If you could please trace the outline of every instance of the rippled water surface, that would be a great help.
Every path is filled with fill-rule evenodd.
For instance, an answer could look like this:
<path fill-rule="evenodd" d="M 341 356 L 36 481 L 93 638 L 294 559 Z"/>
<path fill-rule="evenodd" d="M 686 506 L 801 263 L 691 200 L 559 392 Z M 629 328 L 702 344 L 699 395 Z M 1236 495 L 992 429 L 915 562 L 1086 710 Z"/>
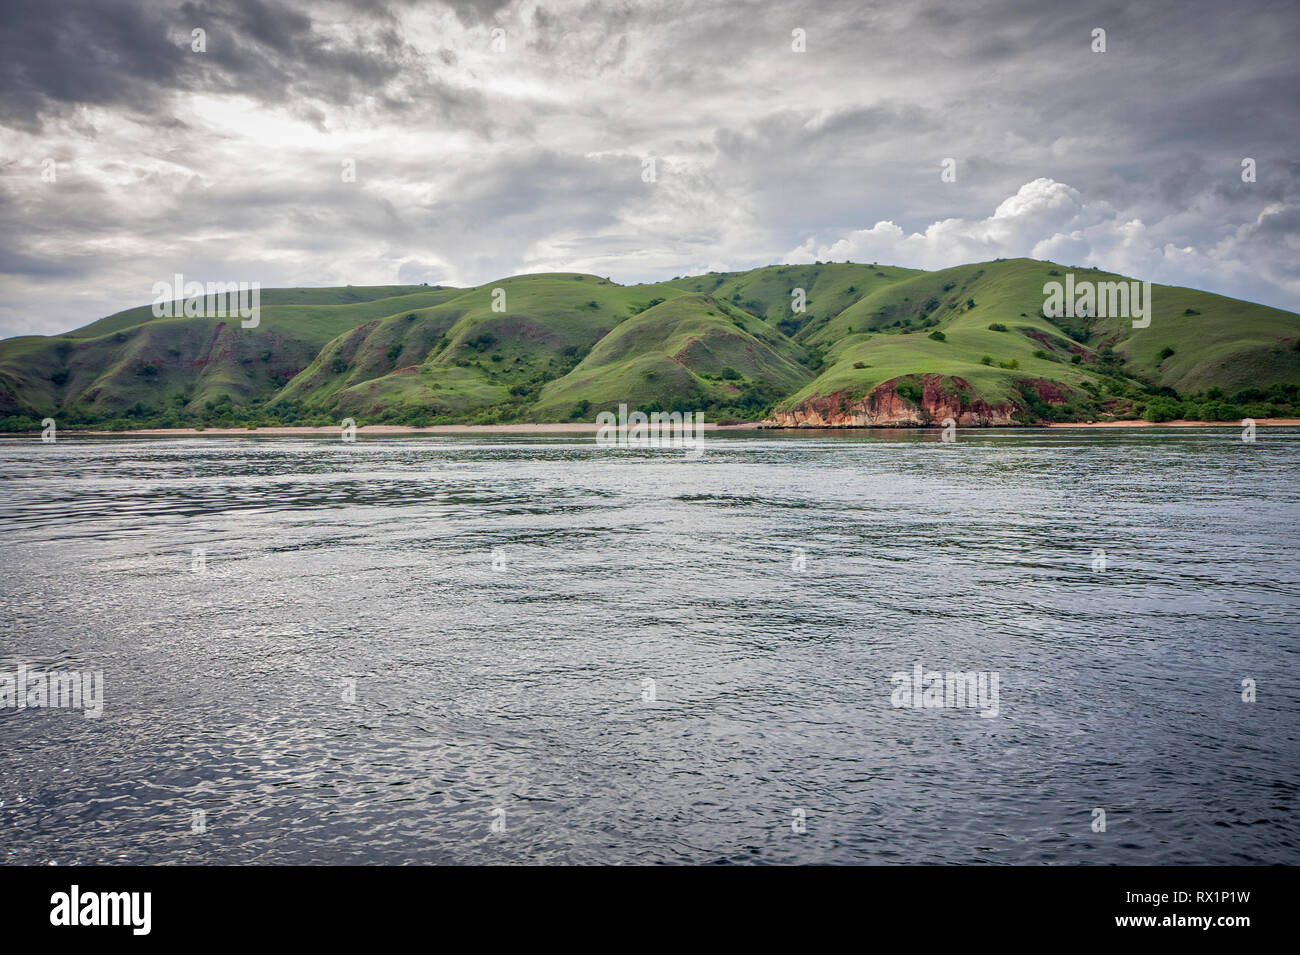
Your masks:
<path fill-rule="evenodd" d="M 0 830 L 8 863 L 713 863 L 1300 863 L 1295 807 L 1299 780 L 1300 432 L 1261 430 L 1254 445 L 1234 430 L 963 432 L 954 446 L 929 433 L 736 434 L 712 438 L 698 461 L 669 450 L 607 450 L 581 437 L 261 438 L 257 437 L 0 439 L 0 674 L 20 666 L 103 671 L 103 717 L 56 709 L 0 709 Z M 924 668 L 998 673 L 1000 711 L 894 708 L 891 674 Z M 1242 701 L 1244 679 L 1255 680 L 1257 702 Z"/>

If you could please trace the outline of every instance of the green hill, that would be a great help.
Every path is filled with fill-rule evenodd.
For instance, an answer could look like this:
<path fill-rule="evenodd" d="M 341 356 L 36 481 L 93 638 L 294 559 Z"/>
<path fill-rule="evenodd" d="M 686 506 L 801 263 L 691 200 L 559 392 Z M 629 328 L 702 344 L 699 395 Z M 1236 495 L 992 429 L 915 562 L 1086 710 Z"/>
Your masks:
<path fill-rule="evenodd" d="M 624 287 L 593 275 L 562 273 L 517 276 L 469 289 L 417 286 L 262 290 L 259 326 L 244 329 L 237 318 L 155 318 L 149 305 L 128 309 L 61 335 L 0 340 L 0 428 L 31 429 L 49 415 L 64 425 L 108 428 L 325 423 L 354 416 L 361 424 L 587 420 L 622 403 L 645 410 L 700 410 L 711 420 L 763 418 L 784 425 L 928 424 L 952 417 L 964 426 L 1133 417 L 1230 419 L 1294 415 L 1300 407 L 1300 315 L 1185 288 L 1152 286 L 1150 325 L 1136 328 L 1129 317 L 1045 315 L 1045 282 L 1127 282 L 1123 276 L 1016 258 L 933 271 L 848 263 L 776 266 Z"/>
<path fill-rule="evenodd" d="M 1186 415 L 1227 420 L 1242 418 L 1239 407 L 1204 406 L 1231 396 L 1265 416 L 1289 408 L 1300 380 L 1299 319 L 1295 314 L 1188 289 L 1153 285 L 1149 327 L 1135 328 L 1130 317 L 1047 317 L 1043 312 L 1045 283 L 1063 282 L 1068 271 L 1080 282 L 1128 282 L 1125 277 L 1019 258 L 922 273 L 876 289 L 807 334 L 807 345 L 823 349 L 826 367 L 816 380 L 779 403 L 775 411 L 779 420 L 833 404 L 840 414 L 863 404 L 876 390 L 893 382 L 902 384 L 904 397 L 937 377 L 940 391 L 962 400 L 945 404 L 956 420 L 975 403 L 969 424 L 1146 416 L 1159 420 Z M 1279 408 L 1262 407 L 1270 397 Z M 1002 409 L 988 420 L 990 408 Z"/>
<path fill-rule="evenodd" d="M 703 294 L 682 294 L 629 319 L 600 339 L 581 362 L 564 376 L 545 385 L 531 414 L 542 421 L 571 416 L 573 408 L 583 415 L 617 408 L 621 402 L 642 410 L 692 410 L 705 407 L 726 408 L 757 415 L 764 414 L 775 400 L 806 383 L 813 376 L 799 361 L 805 352 L 789 339 L 749 314 Z"/>

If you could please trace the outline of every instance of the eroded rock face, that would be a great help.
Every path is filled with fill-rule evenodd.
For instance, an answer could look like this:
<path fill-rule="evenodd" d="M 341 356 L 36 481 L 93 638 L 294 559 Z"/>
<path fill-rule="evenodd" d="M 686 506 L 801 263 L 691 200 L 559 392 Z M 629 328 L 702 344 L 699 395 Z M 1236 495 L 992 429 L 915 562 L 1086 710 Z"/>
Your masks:
<path fill-rule="evenodd" d="M 765 424 L 777 427 L 908 427 L 939 425 L 947 418 L 952 418 L 960 427 L 985 427 L 1017 424 L 1016 415 L 1023 414 L 1023 406 L 1015 402 L 992 405 L 978 397 L 963 401 L 961 395 L 974 393 L 969 383 L 961 378 L 933 374 L 921 376 L 923 391 L 919 405 L 898 394 L 898 379 L 882 383 L 867 395 L 852 402 L 841 391 L 812 399 L 789 411 L 775 412 Z M 1057 405 L 1066 399 L 1061 387 L 1051 382 L 1034 379 L 1031 383 L 1042 399 Z"/>

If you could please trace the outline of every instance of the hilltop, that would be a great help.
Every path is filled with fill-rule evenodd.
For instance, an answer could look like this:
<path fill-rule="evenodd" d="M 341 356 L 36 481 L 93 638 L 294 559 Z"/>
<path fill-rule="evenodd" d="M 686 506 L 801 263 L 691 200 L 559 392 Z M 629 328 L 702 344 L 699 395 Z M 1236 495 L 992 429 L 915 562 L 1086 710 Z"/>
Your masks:
<path fill-rule="evenodd" d="M 1300 315 L 1186 288 L 1152 285 L 1150 324 L 1135 328 L 1129 318 L 1094 314 L 1065 318 L 1044 314 L 1044 285 L 1071 273 L 1081 282 L 1127 282 L 1127 277 L 1028 259 L 1010 259 L 932 271 L 853 263 L 773 266 L 624 287 L 594 275 L 567 272 L 517 276 L 471 288 L 405 286 L 262 290 L 259 325 L 244 329 L 237 318 L 155 318 L 149 305 L 131 308 L 61 335 L 0 340 L 0 428 L 20 431 L 53 416 L 61 426 L 117 428 L 322 424 L 353 416 L 361 425 L 586 421 L 623 403 L 645 410 L 701 410 L 710 420 L 763 419 L 782 425 L 924 425 L 950 417 L 967 426 L 1133 418 L 1230 420 L 1292 416 L 1300 409 Z"/>

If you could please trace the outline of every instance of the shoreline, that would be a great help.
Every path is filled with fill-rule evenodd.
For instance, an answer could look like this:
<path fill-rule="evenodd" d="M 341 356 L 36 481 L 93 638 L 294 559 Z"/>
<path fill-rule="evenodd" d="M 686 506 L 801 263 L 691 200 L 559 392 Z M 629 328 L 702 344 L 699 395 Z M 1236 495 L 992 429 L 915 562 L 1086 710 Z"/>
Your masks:
<path fill-rule="evenodd" d="M 357 425 L 357 434 L 595 434 L 602 426 L 591 422 L 572 423 L 523 423 L 484 425 L 433 425 L 422 427 L 395 425 Z M 66 428 L 61 433 L 92 435 L 195 436 L 212 435 L 230 436 L 237 435 L 260 435 L 285 436 L 317 434 L 335 436 L 341 431 L 339 425 L 323 426 L 278 426 L 252 429 L 246 428 L 207 428 L 141 429 L 118 431 Z M 723 425 L 705 423 L 702 427 L 707 431 L 755 430 L 759 425 L 755 422 Z"/>
<path fill-rule="evenodd" d="M 1150 422 L 1139 419 L 1125 419 L 1108 422 L 1072 423 L 1050 423 L 1044 426 L 1050 428 L 1124 428 L 1149 427 L 1241 427 L 1243 419 L 1224 421 L 1208 421 L 1179 419 L 1162 422 Z M 1256 427 L 1289 427 L 1300 426 L 1300 418 L 1253 418 Z"/>
<path fill-rule="evenodd" d="M 357 426 L 358 434 L 385 435 L 412 434 L 453 435 L 495 434 L 536 435 L 561 434 L 595 434 L 601 426 L 593 422 L 574 423 L 525 423 L 482 425 L 434 425 L 423 427 L 392 425 Z M 138 436 L 226 436 L 245 435 L 278 436 L 337 435 L 339 426 L 277 426 L 264 428 L 194 428 L 107 430 L 67 428 L 62 433 L 101 436 L 121 435 Z M 1101 422 L 1053 422 L 1036 425 L 995 427 L 963 430 L 1101 429 L 1231 427 L 1241 427 L 1241 420 L 1227 421 L 1176 420 L 1152 423 L 1138 418 Z M 916 426 L 862 426 L 774 427 L 758 421 L 722 425 L 705 422 L 705 431 L 774 431 L 812 433 L 831 431 L 927 430 Z M 1256 427 L 1300 427 L 1300 418 L 1255 418 Z M 0 432 L 7 436 L 29 435 L 38 432 Z"/>

